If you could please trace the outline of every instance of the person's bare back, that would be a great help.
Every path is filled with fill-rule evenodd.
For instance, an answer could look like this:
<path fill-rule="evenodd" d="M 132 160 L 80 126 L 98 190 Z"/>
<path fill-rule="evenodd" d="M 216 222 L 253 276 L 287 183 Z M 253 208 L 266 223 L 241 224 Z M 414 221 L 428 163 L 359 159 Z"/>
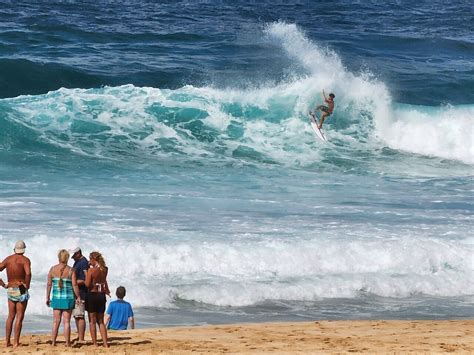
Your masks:
<path fill-rule="evenodd" d="M 0 271 L 6 270 L 8 281 L 7 287 L 17 287 L 22 284 L 29 290 L 31 278 L 31 264 L 30 259 L 21 254 L 14 254 L 7 257 L 0 265 Z"/>

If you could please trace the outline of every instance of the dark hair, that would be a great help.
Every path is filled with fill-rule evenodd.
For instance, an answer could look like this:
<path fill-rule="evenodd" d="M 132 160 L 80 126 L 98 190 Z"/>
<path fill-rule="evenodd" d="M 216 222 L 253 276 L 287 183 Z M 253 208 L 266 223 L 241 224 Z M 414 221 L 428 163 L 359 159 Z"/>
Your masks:
<path fill-rule="evenodd" d="M 330 93 L 329 96 L 330 97 L 333 99 L 335 98 L 335 95 L 332 93 Z"/>
<path fill-rule="evenodd" d="M 126 294 L 126 290 L 125 287 L 121 286 L 119 286 L 116 290 L 116 295 L 119 299 L 123 299 L 124 298 Z"/>

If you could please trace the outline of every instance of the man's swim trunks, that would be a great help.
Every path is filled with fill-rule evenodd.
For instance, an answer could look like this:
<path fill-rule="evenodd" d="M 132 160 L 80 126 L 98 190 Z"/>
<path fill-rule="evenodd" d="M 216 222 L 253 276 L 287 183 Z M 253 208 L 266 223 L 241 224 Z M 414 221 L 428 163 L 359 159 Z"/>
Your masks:
<path fill-rule="evenodd" d="M 329 107 L 321 105 L 320 108 L 320 110 L 328 114 L 328 116 L 332 114 L 333 113 L 329 111 Z"/>
<path fill-rule="evenodd" d="M 72 312 L 72 316 L 75 318 L 81 318 L 83 319 L 85 315 L 85 300 L 82 300 L 81 298 L 81 302 L 75 304 L 75 307 Z"/>
<path fill-rule="evenodd" d="M 21 303 L 25 302 L 29 300 L 29 294 L 27 290 L 26 289 L 24 293 L 21 293 L 21 291 L 19 287 L 9 287 L 7 290 L 7 294 L 8 300 L 15 302 L 19 302 Z"/>

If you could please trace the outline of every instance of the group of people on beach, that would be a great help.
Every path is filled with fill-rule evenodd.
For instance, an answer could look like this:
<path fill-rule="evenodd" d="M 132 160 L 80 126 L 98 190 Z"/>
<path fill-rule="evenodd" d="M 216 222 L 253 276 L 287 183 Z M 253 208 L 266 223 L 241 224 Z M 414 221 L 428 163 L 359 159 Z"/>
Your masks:
<path fill-rule="evenodd" d="M 71 329 L 70 325 L 71 317 L 74 317 L 78 335 L 77 341 L 81 344 L 84 340 L 86 327 L 85 312 L 88 313 L 90 333 L 93 345 L 97 345 L 97 326 L 100 333 L 104 347 L 108 348 L 107 329 L 126 329 L 129 322 L 132 329 L 135 325 L 132 307 L 128 302 L 123 301 L 127 290 L 122 286 L 118 287 L 116 293 L 118 300 L 110 303 L 106 313 L 106 295 L 111 296 L 107 280 L 108 268 L 101 253 L 94 251 L 89 254 L 89 260 L 84 257 L 81 248 L 77 247 L 71 250 L 61 249 L 58 253 L 58 263 L 51 267 L 47 276 L 46 299 L 46 306 L 53 308 L 52 346 L 55 346 L 60 324 L 63 323 L 66 346 L 71 346 Z M 14 253 L 0 263 L 0 272 L 6 269 L 8 281 L 7 285 L 0 278 L 0 285 L 7 289 L 8 307 L 8 315 L 5 328 L 6 346 L 18 347 L 19 343 L 22 325 L 29 298 L 29 289 L 32 276 L 30 259 L 24 255 L 26 248 L 24 241 L 18 240 L 14 247 Z M 75 261 L 72 267 L 68 266 L 68 262 L 71 257 Z M 14 340 L 12 345 L 11 338 L 14 322 Z"/>

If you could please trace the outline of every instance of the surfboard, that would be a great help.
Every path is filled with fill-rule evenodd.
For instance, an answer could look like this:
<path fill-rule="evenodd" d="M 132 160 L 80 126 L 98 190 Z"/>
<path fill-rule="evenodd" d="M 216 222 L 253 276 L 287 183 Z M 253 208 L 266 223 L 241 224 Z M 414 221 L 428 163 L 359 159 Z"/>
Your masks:
<path fill-rule="evenodd" d="M 315 115 L 309 114 L 309 118 L 311 123 L 311 126 L 317 137 L 323 141 L 327 141 L 323 132 L 322 129 L 319 129 L 314 116 Z"/>

